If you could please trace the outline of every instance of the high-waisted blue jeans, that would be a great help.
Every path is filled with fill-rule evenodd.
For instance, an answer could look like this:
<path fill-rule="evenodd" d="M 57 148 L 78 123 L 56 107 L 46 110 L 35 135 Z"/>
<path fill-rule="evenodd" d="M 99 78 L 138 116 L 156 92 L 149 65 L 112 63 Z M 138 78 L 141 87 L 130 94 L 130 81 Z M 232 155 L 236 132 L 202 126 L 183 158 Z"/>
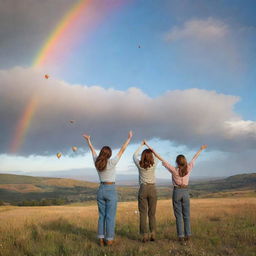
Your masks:
<path fill-rule="evenodd" d="M 101 184 L 99 187 L 97 195 L 97 199 L 99 215 L 98 224 L 98 238 L 104 238 L 107 240 L 112 240 L 114 239 L 115 231 L 115 221 L 117 205 L 117 194 L 115 185 Z"/>
<path fill-rule="evenodd" d="M 189 190 L 186 188 L 174 188 L 173 191 L 173 205 L 174 213 L 176 220 L 176 225 L 177 233 L 178 237 L 184 237 L 185 232 L 185 236 L 189 236 L 191 235 L 190 218 L 190 205 Z M 183 221 L 184 222 L 184 233 L 183 231 Z"/>

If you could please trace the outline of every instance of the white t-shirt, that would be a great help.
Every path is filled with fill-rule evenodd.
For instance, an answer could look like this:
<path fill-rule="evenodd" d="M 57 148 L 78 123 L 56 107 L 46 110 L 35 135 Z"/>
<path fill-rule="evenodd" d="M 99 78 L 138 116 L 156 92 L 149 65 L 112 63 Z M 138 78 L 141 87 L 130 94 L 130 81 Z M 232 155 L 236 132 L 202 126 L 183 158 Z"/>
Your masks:
<path fill-rule="evenodd" d="M 117 156 L 113 157 L 115 158 L 109 159 L 108 160 L 107 165 L 105 170 L 101 171 L 99 171 L 97 170 L 100 181 L 101 182 L 115 182 L 116 174 L 116 172 L 115 167 L 118 162 L 121 159 Z M 94 163 L 96 162 L 97 156 L 93 156 Z"/>

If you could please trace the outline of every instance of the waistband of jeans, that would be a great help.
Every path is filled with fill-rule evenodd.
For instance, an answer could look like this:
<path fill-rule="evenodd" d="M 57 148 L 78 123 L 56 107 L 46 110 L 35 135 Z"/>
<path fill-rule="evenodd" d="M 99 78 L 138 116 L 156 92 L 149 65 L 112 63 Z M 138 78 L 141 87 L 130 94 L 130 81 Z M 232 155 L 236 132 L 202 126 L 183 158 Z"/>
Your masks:
<path fill-rule="evenodd" d="M 143 183 L 139 185 L 149 185 L 154 186 L 156 184 L 154 183 Z"/>
<path fill-rule="evenodd" d="M 100 182 L 101 185 L 115 185 L 115 182 Z"/>
<path fill-rule="evenodd" d="M 174 189 L 188 189 L 188 185 L 174 185 Z"/>

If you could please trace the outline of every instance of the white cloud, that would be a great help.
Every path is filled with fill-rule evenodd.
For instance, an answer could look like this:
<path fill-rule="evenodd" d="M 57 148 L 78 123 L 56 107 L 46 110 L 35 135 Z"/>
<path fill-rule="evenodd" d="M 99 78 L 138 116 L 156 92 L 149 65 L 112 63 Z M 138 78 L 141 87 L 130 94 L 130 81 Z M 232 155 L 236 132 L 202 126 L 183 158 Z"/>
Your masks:
<path fill-rule="evenodd" d="M 255 161 L 256 149 L 248 150 L 237 152 L 219 152 L 211 153 L 205 152 L 205 155 L 199 158 L 200 162 L 196 163 L 196 165 L 193 171 L 193 176 L 215 176 L 219 177 L 224 176 L 229 176 L 244 173 L 249 173 L 256 172 Z M 208 154 L 212 157 L 205 160 L 204 158 Z"/>
<path fill-rule="evenodd" d="M 170 41 L 178 40 L 183 39 L 187 39 L 206 40 L 210 40 L 219 39 L 225 37 L 229 32 L 229 28 L 227 25 L 220 21 L 212 18 L 209 18 L 205 20 L 199 19 L 194 19 L 186 22 L 181 26 L 176 26 L 171 29 L 166 35 L 166 39 Z"/>
<path fill-rule="evenodd" d="M 228 121 L 226 122 L 227 126 L 227 130 L 228 129 L 231 136 L 232 137 L 238 135 L 236 136 L 240 136 L 243 134 L 247 136 L 250 136 L 255 137 L 256 135 L 255 130 L 256 132 L 256 122 L 250 120 L 246 121 L 242 120 L 237 120 L 239 121 Z"/>
<path fill-rule="evenodd" d="M 246 61 L 246 51 L 244 41 L 247 36 L 236 29 L 224 21 L 212 18 L 206 19 L 195 19 L 189 20 L 178 26 L 172 27 L 164 36 L 166 41 L 170 47 L 170 51 L 175 51 L 177 70 L 185 70 L 187 78 L 189 78 L 193 81 L 207 81 L 208 87 L 222 89 L 224 85 L 226 87 L 239 87 L 244 86 L 245 75 L 248 68 L 248 58 Z"/>
<path fill-rule="evenodd" d="M 26 105 L 35 93 L 38 97 L 38 107 L 27 133 L 24 144 L 18 154 L 49 154 L 64 150 L 68 151 L 74 145 L 81 147 L 85 147 L 81 134 L 86 131 L 92 135 L 92 139 L 96 146 L 100 147 L 104 144 L 108 144 L 113 147 L 119 147 L 125 138 L 128 130 L 133 129 L 135 134 L 133 142 L 137 142 L 145 138 L 149 139 L 154 137 L 164 140 L 169 140 L 179 145 L 186 145 L 190 147 L 196 147 L 203 143 L 208 143 L 213 148 L 230 151 L 246 149 L 248 147 L 255 147 L 256 140 L 255 136 L 256 132 L 255 122 L 243 120 L 233 109 L 235 104 L 239 101 L 239 97 L 221 94 L 211 91 L 195 89 L 170 91 L 156 98 L 151 98 L 139 89 L 131 88 L 126 91 L 120 91 L 113 89 L 105 89 L 99 86 L 72 85 L 52 78 L 44 80 L 44 74 L 37 70 L 30 68 L 18 68 L 0 71 L 0 115 L 1 125 L 0 129 L 1 139 L 0 149 L 3 154 L 8 152 L 18 121 Z M 71 118 L 77 120 L 73 125 L 68 122 Z"/>

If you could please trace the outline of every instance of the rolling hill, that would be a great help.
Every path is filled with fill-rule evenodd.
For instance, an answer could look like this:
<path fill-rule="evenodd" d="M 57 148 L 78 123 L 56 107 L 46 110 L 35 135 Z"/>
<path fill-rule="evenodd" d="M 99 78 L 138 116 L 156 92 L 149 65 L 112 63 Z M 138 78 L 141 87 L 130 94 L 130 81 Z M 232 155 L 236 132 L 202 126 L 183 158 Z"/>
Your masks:
<path fill-rule="evenodd" d="M 71 202 L 79 200 L 91 200 L 95 198 L 95 194 L 97 187 L 96 183 L 80 181 L 71 179 L 53 178 L 36 177 L 19 175 L 7 174 L 0 174 L 0 200 L 6 202 L 19 203 L 17 202 L 32 200 L 39 201 L 37 200 L 56 199 L 61 199 L 67 202 Z"/>
<path fill-rule="evenodd" d="M 237 190 L 255 190 L 256 188 L 256 173 L 253 173 L 249 174 L 241 174 L 228 177 L 227 178 L 214 180 L 206 181 L 195 184 L 190 185 L 190 189 L 203 192 L 211 192 L 213 193 L 222 191 Z"/>
<path fill-rule="evenodd" d="M 62 204 L 67 203 L 87 201 L 96 199 L 98 183 L 88 182 L 78 180 L 58 178 L 37 177 L 9 174 L 0 174 L 0 201 L 20 205 L 38 205 L 34 202 L 41 202 L 39 205 Z M 256 173 L 252 173 L 250 174 L 243 174 L 232 176 L 222 179 L 203 181 L 190 185 L 190 192 L 192 197 L 218 197 L 232 194 L 235 191 L 248 191 L 255 195 L 256 187 Z M 137 199 L 138 186 L 119 186 L 118 191 L 119 201 L 129 201 Z M 171 187 L 167 186 L 158 186 L 158 198 L 170 198 Z"/>

